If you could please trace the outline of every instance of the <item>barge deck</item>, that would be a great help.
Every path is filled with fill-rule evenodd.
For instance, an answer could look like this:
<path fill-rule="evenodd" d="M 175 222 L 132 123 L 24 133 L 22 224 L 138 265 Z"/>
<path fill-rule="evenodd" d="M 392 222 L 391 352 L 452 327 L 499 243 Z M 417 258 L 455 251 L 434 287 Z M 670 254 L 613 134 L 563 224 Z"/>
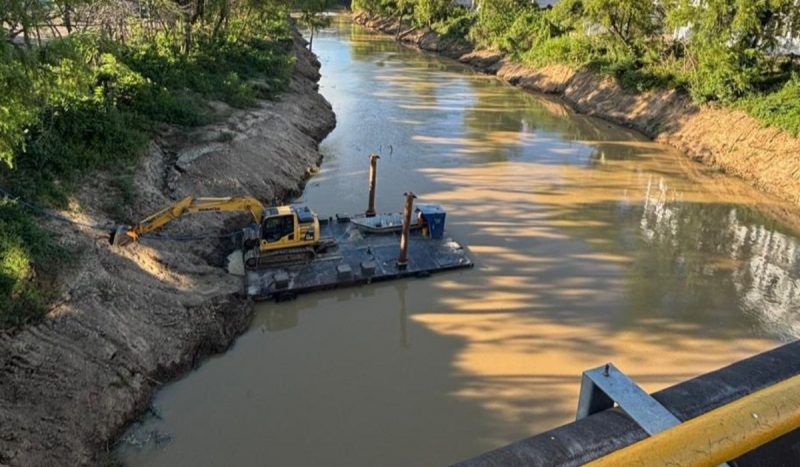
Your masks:
<path fill-rule="evenodd" d="M 320 220 L 322 236 L 335 239 L 336 245 L 324 253 L 318 255 L 309 263 L 250 271 L 245 274 L 245 289 L 248 296 L 256 300 L 289 299 L 301 294 L 322 290 L 354 286 L 376 282 L 411 277 L 422 277 L 439 272 L 473 267 L 473 263 L 462 245 L 449 238 L 436 239 L 427 237 L 419 230 L 412 231 L 409 236 L 408 263 L 403 269 L 396 264 L 399 253 L 400 233 L 371 234 L 360 230 L 349 218 L 338 216 L 327 220 Z"/>

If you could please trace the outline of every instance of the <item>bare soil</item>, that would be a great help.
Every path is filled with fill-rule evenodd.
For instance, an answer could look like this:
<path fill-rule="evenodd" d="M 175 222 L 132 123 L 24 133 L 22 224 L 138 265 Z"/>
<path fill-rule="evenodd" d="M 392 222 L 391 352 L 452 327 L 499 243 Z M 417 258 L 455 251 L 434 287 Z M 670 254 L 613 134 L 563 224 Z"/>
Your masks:
<path fill-rule="evenodd" d="M 585 69 L 576 69 L 560 65 L 535 68 L 515 63 L 498 52 L 487 50 L 472 50 L 464 42 L 442 39 L 430 30 L 412 28 L 395 20 L 361 13 L 354 16 L 356 22 L 371 29 L 394 35 L 403 43 L 454 58 L 484 73 L 495 75 L 503 81 L 530 91 L 557 94 L 579 112 L 592 115 L 640 131 L 654 140 L 674 146 L 692 158 L 748 181 L 763 191 L 800 206 L 800 140 L 776 128 L 765 127 L 743 111 L 721 107 L 696 104 L 684 93 L 673 90 L 663 90 L 640 93 L 623 89 L 613 78 Z"/>
<path fill-rule="evenodd" d="M 109 446 L 127 423 L 146 410 L 156 389 L 195 366 L 206 356 L 223 351 L 248 327 L 253 311 L 251 304 L 238 296 L 242 288 L 241 278 L 225 273 L 223 253 L 233 246 L 217 239 L 188 242 L 146 240 L 125 248 L 113 248 L 106 232 L 55 222 L 48 225 L 54 240 L 80 252 L 78 260 L 65 272 L 59 285 L 60 298 L 43 322 L 13 334 L 0 334 L 0 465 L 94 465 L 106 463 Z M 187 195 L 204 196 L 252 195 L 267 202 L 282 201 L 297 193 L 320 162 L 319 142 L 335 127 L 335 118 L 331 106 L 317 91 L 320 65 L 298 34 L 293 47 L 297 59 L 289 90 L 278 99 L 247 110 L 234 110 L 213 102 L 214 109 L 227 117 L 219 123 L 189 131 L 169 127 L 153 142 L 135 177 L 136 202 L 120 209 L 128 219 L 139 219 Z M 109 201 L 102 175 L 90 183 L 76 196 L 67 215 L 77 221 L 93 224 L 108 222 L 104 209 Z M 169 234 L 218 235 L 240 226 L 242 216 L 213 214 L 181 218 L 164 230 Z"/>

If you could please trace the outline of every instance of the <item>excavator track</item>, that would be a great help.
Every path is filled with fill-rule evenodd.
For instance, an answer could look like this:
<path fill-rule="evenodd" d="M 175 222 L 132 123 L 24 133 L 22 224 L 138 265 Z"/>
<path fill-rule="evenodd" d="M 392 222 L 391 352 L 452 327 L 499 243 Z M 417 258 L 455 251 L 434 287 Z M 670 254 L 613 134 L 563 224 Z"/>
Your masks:
<path fill-rule="evenodd" d="M 280 266 L 298 265 L 310 263 L 316 257 L 316 250 L 312 247 L 297 247 L 259 254 L 256 252 L 246 258 L 245 263 L 246 268 L 252 270 Z"/>

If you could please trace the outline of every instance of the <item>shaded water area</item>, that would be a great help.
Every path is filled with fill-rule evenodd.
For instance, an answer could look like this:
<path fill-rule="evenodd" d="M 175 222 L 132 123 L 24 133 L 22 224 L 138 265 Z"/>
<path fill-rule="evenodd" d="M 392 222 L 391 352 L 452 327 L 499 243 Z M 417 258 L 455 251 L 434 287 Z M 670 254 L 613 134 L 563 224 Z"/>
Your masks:
<path fill-rule="evenodd" d="M 800 246 L 791 210 L 742 182 L 708 170 L 673 150 L 603 121 L 571 113 L 558 99 L 524 93 L 446 60 L 422 54 L 342 21 L 313 42 L 323 64 L 322 93 L 334 104 L 339 126 L 324 143 L 322 172 L 310 181 L 301 199 L 325 216 L 366 209 L 368 152 L 380 152 L 377 207 L 383 212 L 402 209 L 402 193 L 411 189 L 425 202 L 442 203 L 448 211 L 447 234 L 469 246 L 476 269 L 436 276 L 305 296 L 289 303 L 262 303 L 251 329 L 229 351 L 158 393 L 153 413 L 126 433 L 117 455 L 128 465 L 303 465 L 382 466 L 441 465 L 457 461 L 572 420 L 582 371 L 611 361 L 647 389 L 656 390 L 764 350 L 800 334 Z"/>

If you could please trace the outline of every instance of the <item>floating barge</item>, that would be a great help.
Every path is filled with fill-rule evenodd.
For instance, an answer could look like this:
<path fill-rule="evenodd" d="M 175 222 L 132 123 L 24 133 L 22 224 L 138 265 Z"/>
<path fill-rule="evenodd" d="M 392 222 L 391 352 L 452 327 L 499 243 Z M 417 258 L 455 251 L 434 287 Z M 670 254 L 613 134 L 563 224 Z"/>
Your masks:
<path fill-rule="evenodd" d="M 443 235 L 444 221 L 443 212 L 440 221 L 429 224 L 435 227 L 426 231 L 419 229 L 410 232 L 408 242 L 408 261 L 404 268 L 397 265 L 401 234 L 395 231 L 374 233 L 363 230 L 363 226 L 344 216 L 319 220 L 322 236 L 335 239 L 335 245 L 308 263 L 247 271 L 245 275 L 245 287 L 247 295 L 255 300 L 290 299 L 300 294 L 323 290 L 354 286 L 409 277 L 423 277 L 439 272 L 474 267 L 462 245 Z"/>

